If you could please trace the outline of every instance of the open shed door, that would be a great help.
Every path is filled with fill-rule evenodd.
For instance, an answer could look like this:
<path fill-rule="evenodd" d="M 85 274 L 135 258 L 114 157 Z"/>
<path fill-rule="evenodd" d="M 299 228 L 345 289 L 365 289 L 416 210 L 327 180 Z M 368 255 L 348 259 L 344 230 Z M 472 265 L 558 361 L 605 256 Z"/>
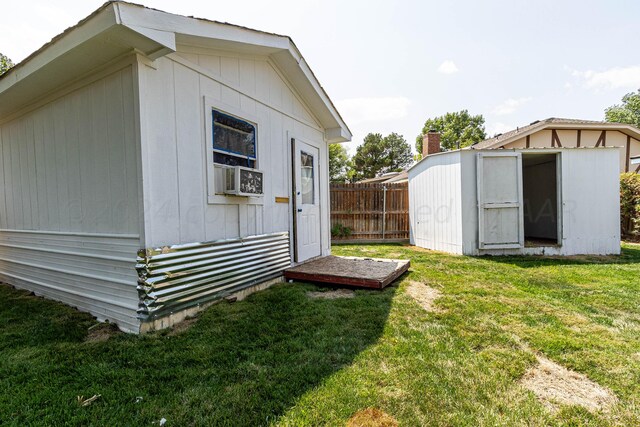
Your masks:
<path fill-rule="evenodd" d="M 484 152 L 477 155 L 477 188 L 479 216 L 479 249 L 497 249 L 520 248 L 524 246 L 524 239 L 522 177 L 522 167 L 521 154 L 513 152 L 504 152 L 488 153 Z"/>

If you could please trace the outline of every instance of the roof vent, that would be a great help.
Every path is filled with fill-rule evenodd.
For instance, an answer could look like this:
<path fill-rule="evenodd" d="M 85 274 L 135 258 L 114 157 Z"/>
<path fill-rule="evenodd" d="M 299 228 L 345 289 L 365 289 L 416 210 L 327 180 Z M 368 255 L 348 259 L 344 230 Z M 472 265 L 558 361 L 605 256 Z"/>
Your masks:
<path fill-rule="evenodd" d="M 532 125 L 536 124 L 540 122 L 540 120 L 537 120 L 530 123 L 530 125 Z"/>

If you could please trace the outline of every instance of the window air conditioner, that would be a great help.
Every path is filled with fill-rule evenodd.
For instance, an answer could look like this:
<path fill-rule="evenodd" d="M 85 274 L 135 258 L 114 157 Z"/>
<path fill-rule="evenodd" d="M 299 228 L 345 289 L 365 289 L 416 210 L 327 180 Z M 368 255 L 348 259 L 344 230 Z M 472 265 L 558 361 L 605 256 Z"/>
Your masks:
<path fill-rule="evenodd" d="M 259 170 L 240 166 L 233 166 L 231 167 L 226 167 L 224 171 L 225 182 L 224 189 L 225 194 L 252 197 L 262 197 L 264 193 L 263 183 L 264 185 L 263 172 Z"/>

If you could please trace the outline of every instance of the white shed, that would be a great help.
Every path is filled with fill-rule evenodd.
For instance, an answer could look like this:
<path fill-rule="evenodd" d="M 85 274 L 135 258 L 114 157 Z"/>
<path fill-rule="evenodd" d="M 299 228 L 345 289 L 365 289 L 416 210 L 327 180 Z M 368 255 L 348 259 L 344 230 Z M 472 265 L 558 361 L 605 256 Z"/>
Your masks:
<path fill-rule="evenodd" d="M 0 280 L 67 303 L 118 324 L 122 330 L 137 332 L 168 326 L 210 302 L 232 294 L 240 294 L 281 279 L 283 270 L 292 264 L 330 253 L 328 143 L 350 141 L 350 131 L 290 38 L 218 22 L 174 15 L 124 2 L 109 2 L 72 28 L 65 31 L 0 78 Z"/>
<path fill-rule="evenodd" d="M 593 148 L 485 149 L 466 149 L 428 155 L 409 170 L 410 222 L 410 238 L 412 244 L 425 248 L 466 255 L 540 254 L 553 255 L 598 254 L 620 254 L 619 173 L 619 149 L 607 147 Z"/>

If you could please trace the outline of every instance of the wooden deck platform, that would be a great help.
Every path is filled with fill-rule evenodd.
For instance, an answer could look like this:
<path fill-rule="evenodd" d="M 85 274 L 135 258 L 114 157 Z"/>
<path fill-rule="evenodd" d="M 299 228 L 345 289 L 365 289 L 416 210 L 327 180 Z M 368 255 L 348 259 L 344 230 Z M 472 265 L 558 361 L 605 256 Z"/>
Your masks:
<path fill-rule="evenodd" d="M 284 275 L 287 280 L 298 280 L 303 281 L 379 289 L 383 288 L 391 283 L 407 271 L 410 266 L 410 260 L 400 260 L 333 256 L 325 256 L 285 270 Z"/>

